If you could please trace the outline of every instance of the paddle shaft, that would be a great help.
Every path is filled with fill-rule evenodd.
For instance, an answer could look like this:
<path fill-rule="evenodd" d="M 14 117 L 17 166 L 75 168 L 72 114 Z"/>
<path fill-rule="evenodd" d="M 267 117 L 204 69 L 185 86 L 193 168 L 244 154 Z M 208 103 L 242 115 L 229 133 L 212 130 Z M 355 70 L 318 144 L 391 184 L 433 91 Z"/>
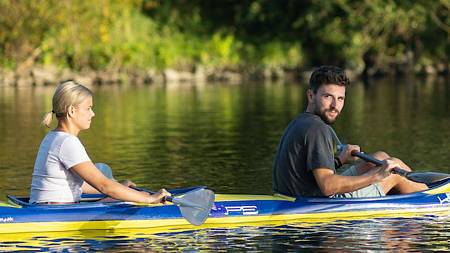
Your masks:
<path fill-rule="evenodd" d="M 404 177 L 412 181 L 429 185 L 434 184 L 440 183 L 450 179 L 450 175 L 445 173 L 433 172 L 410 172 L 397 167 L 392 169 L 392 173 L 394 173 Z M 370 162 L 378 166 L 382 166 L 383 162 L 373 157 L 362 152 L 352 151 L 352 155 L 360 158 L 368 162 Z"/>
<path fill-rule="evenodd" d="M 195 203 L 190 202 L 192 201 L 187 201 L 180 198 L 169 196 L 165 196 L 164 198 L 164 202 L 165 201 L 171 202 L 177 205 L 185 206 L 198 209 L 200 210 L 204 210 L 206 208 L 202 206 Z M 146 192 L 150 194 L 155 194 L 155 192 L 145 189 L 133 186 L 130 186 L 130 188 L 134 189 L 134 190 Z"/>
<path fill-rule="evenodd" d="M 372 156 L 365 154 L 364 152 L 352 151 L 351 155 L 356 156 L 368 162 L 370 162 L 376 165 L 377 166 L 381 166 L 384 164 L 383 161 L 377 159 Z M 409 174 L 409 172 L 400 168 L 396 167 L 397 168 L 393 168 L 392 171 L 393 173 L 398 174 L 405 177 Z"/>
<path fill-rule="evenodd" d="M 138 187 L 134 186 L 130 186 L 130 188 L 134 189 L 134 190 L 146 192 L 153 195 L 153 194 L 157 193 L 156 192 L 145 189 Z M 171 196 L 165 196 L 164 199 L 164 201 L 172 202 L 173 204 L 173 197 Z"/>

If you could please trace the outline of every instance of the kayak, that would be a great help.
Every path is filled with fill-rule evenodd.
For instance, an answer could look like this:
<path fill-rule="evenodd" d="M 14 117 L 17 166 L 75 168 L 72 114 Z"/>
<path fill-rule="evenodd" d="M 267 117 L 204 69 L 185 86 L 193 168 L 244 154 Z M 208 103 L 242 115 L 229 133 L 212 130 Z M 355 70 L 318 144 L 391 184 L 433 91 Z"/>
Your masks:
<path fill-rule="evenodd" d="M 179 207 L 173 204 L 163 204 L 152 205 L 129 202 L 97 202 L 104 195 L 83 195 L 81 203 L 61 205 L 43 205 L 29 204 L 26 197 L 8 196 L 9 203 L 0 203 L 0 233 L 17 233 L 98 230 L 143 229 L 163 228 L 168 230 L 180 228 L 189 228 L 196 229 L 204 227 L 224 226 L 226 223 L 232 226 L 278 222 L 317 222 L 344 219 L 362 219 L 378 217 L 408 217 L 424 215 L 437 215 L 450 212 L 450 179 L 423 192 L 400 195 L 391 195 L 383 197 L 351 199 L 327 198 L 307 198 L 301 197 L 295 198 L 277 195 L 216 194 L 214 204 L 204 224 L 200 226 L 191 225 L 183 216 Z M 176 189 L 169 191 L 175 196 L 181 196 L 190 192 L 206 188 L 201 186 L 181 189 Z"/>

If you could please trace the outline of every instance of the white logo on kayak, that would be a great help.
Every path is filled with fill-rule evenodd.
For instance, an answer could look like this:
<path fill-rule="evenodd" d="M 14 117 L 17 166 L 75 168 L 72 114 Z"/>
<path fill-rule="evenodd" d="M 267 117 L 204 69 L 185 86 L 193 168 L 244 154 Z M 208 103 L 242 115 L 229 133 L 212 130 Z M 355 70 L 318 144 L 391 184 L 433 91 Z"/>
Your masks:
<path fill-rule="evenodd" d="M 226 209 L 225 215 L 254 215 L 258 214 L 258 211 L 257 206 L 229 206 L 224 208 Z"/>
<path fill-rule="evenodd" d="M 446 197 L 442 199 L 438 196 L 438 198 L 440 202 L 440 204 L 443 204 L 447 202 L 448 203 L 450 203 L 450 193 L 446 193 L 446 195 L 445 193 Z"/>
<path fill-rule="evenodd" d="M 0 222 L 4 222 L 2 223 L 9 222 L 13 222 L 14 220 L 14 218 L 10 217 L 0 217 Z"/>

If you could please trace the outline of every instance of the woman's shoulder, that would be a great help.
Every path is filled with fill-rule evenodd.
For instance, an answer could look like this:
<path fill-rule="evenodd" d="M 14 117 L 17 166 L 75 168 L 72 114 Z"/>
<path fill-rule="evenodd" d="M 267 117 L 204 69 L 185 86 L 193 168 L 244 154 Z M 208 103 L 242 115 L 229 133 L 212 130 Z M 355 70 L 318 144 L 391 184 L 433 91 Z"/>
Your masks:
<path fill-rule="evenodd" d="M 43 142 L 47 142 L 61 146 L 64 144 L 77 143 L 75 144 L 81 143 L 78 137 L 68 133 L 60 131 L 51 131 L 49 132 L 48 132 L 43 141 Z"/>
<path fill-rule="evenodd" d="M 81 153 L 86 153 L 85 148 L 77 136 L 72 135 L 67 133 L 65 134 L 59 134 L 61 139 L 60 139 L 59 143 L 60 149 L 60 154 L 66 156 L 66 157 L 70 157 L 74 155 L 77 155 Z"/>

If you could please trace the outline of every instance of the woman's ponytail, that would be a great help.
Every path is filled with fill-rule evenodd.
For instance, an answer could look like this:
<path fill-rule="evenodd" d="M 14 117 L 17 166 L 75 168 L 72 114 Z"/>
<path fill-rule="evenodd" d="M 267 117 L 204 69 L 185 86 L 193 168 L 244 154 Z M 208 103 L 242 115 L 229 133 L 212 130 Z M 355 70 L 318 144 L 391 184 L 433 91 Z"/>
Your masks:
<path fill-rule="evenodd" d="M 41 124 L 47 126 L 45 127 L 50 128 L 50 125 L 52 121 L 53 116 L 53 112 L 49 112 L 47 113 L 46 113 L 41 123 Z"/>

